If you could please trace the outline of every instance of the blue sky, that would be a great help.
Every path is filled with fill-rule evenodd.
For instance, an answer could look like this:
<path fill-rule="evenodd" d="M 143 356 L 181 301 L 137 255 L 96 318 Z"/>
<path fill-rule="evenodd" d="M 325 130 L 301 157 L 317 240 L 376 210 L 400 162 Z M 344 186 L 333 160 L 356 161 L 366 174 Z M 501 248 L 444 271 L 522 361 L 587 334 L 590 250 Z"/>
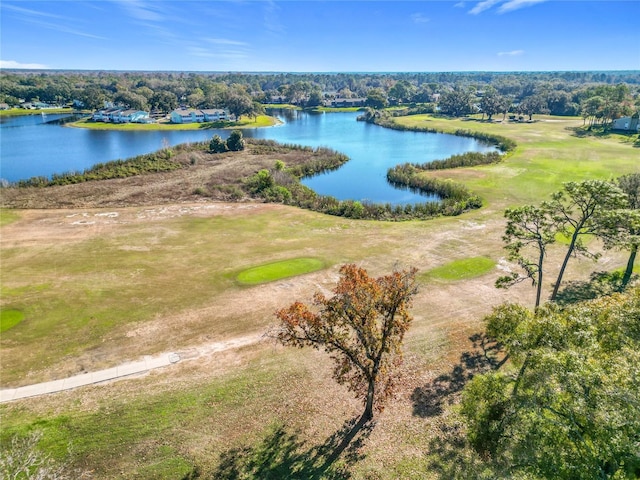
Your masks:
<path fill-rule="evenodd" d="M 0 67 L 107 70 L 337 72 L 621 70 L 640 70 L 640 0 L 580 0 L 382 1 L 164 0 L 55 0 L 23 1 L 1 0 L 0 5 Z"/>

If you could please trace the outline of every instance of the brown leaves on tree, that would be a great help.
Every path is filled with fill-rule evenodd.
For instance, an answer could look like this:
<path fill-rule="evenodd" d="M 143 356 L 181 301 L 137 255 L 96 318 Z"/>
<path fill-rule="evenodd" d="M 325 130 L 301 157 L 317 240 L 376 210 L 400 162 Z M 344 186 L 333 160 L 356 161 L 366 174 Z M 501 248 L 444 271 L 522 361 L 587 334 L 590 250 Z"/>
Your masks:
<path fill-rule="evenodd" d="M 365 404 L 364 420 L 373 418 L 373 407 L 381 411 L 383 400 L 392 395 L 395 375 L 402 360 L 401 348 L 404 336 L 412 321 L 409 311 L 412 298 L 416 291 L 415 275 L 417 270 L 413 268 L 377 278 L 370 277 L 365 270 L 353 264 L 346 264 L 340 270 L 341 277 L 331 298 L 327 298 L 319 293 L 314 294 L 312 308 L 298 301 L 275 313 L 281 324 L 275 332 L 276 339 L 284 345 L 300 347 L 309 346 L 327 351 L 335 362 L 334 377 L 340 384 L 346 384 L 355 395 L 362 398 Z"/>

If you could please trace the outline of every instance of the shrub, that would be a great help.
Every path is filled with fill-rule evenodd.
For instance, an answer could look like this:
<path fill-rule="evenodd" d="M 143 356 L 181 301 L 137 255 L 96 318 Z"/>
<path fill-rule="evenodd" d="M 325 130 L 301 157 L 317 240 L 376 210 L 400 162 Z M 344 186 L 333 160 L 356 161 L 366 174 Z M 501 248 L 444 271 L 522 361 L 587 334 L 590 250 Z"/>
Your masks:
<path fill-rule="evenodd" d="M 209 151 L 212 153 L 222 153 L 228 150 L 227 144 L 222 139 L 218 134 L 214 135 L 209 144 Z"/>
<path fill-rule="evenodd" d="M 239 151 L 244 150 L 245 146 L 245 142 L 243 138 L 242 132 L 239 130 L 234 130 L 230 135 L 226 142 L 226 146 L 228 150 L 233 151 Z"/>

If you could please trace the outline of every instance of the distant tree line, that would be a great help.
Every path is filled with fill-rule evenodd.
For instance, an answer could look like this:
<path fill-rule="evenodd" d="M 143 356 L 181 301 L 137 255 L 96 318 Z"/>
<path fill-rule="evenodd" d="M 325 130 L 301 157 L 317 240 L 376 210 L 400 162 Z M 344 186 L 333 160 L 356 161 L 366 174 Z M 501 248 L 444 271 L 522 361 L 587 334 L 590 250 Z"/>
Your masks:
<path fill-rule="evenodd" d="M 640 108 L 640 72 L 451 73 L 338 74 L 293 74 L 289 73 L 255 74 L 159 72 L 105 72 L 15 71 L 8 70 L 0 78 L 0 102 L 19 107 L 21 101 L 38 101 L 61 105 L 76 105 L 91 110 L 101 108 L 106 101 L 136 109 L 168 112 L 181 105 L 197 108 L 226 108 L 235 115 L 256 115 L 262 112 L 262 105 L 277 101 L 309 107 L 319 106 L 327 98 L 362 98 L 370 108 L 379 109 L 389 106 L 419 107 L 424 111 L 434 111 L 453 116 L 461 116 L 480 112 L 490 120 L 495 115 L 515 114 L 532 118 L 533 114 L 582 115 L 590 125 L 605 124 L 618 117 L 632 114 Z"/>

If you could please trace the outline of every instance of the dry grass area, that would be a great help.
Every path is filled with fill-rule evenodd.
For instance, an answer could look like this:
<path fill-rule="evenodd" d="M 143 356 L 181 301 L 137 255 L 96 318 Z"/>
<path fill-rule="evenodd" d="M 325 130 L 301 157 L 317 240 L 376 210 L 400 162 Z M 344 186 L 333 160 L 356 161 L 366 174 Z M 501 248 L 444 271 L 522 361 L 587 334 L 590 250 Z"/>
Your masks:
<path fill-rule="evenodd" d="M 120 207 L 131 206 L 150 206 L 170 203 L 174 204 L 206 200 L 230 201 L 229 187 L 240 187 L 244 179 L 265 168 L 273 168 L 276 160 L 281 160 L 288 166 L 295 166 L 310 160 L 315 154 L 311 152 L 281 148 L 266 154 L 263 148 L 258 155 L 255 146 L 249 143 L 244 151 L 212 154 L 202 150 L 188 151 L 179 153 L 172 159 L 182 164 L 184 168 L 166 173 L 150 174 L 118 179 L 43 188 L 3 188 L 0 197 L 0 206 L 4 208 L 35 209 Z"/>
<path fill-rule="evenodd" d="M 482 361 L 470 337 L 482 331 L 481 317 L 505 300 L 532 305 L 534 290 L 525 282 L 508 291 L 494 289 L 494 280 L 510 267 L 504 260 L 502 208 L 514 200 L 496 193 L 488 207 L 456 217 L 422 222 L 391 223 L 347 220 L 274 204 L 219 202 L 225 198 L 193 195 L 194 189 L 232 183 L 240 176 L 272 165 L 277 158 L 290 165 L 297 160 L 282 153 L 257 157 L 247 152 L 210 158 L 203 154 L 178 172 L 48 189 L 2 189 L 2 206 L 15 208 L 17 219 L 2 226 L 0 241 L 2 266 L 2 306 L 28 310 L 27 320 L 2 336 L 2 387 L 36 382 L 94 370 L 164 351 L 181 351 L 184 361 L 144 376 L 2 405 L 0 415 L 5 428 L 21 431 L 34 427 L 45 429 L 46 446 L 63 460 L 70 441 L 75 452 L 66 461 L 97 478 L 180 478 L 194 465 L 200 466 L 204 478 L 216 478 L 221 458 L 266 448 L 276 462 L 287 458 L 304 472 L 319 472 L 311 461 L 318 450 L 332 445 L 332 436 L 360 412 L 361 405 L 331 379 L 331 361 L 321 352 L 280 348 L 267 339 L 239 348 L 216 353 L 206 350 L 210 343 L 266 332 L 274 321 L 273 311 L 296 300 L 309 301 L 315 291 L 329 292 L 337 282 L 339 265 L 353 261 L 379 276 L 396 267 L 415 266 L 422 272 L 462 258 L 486 256 L 495 260 L 499 267 L 480 277 L 452 282 L 423 280 L 413 306 L 414 322 L 406 339 L 405 373 L 395 400 L 386 408 L 354 453 L 358 462 L 343 465 L 358 479 L 449 478 L 430 465 L 449 410 L 466 378 Z M 318 272 L 252 287 L 238 286 L 229 275 L 251 265 L 300 256 L 322 257 L 330 267 Z M 597 263 L 572 258 L 566 279 L 585 279 L 592 270 L 611 270 L 623 266 L 624 254 L 610 251 Z M 31 336 L 57 309 L 73 317 L 101 303 L 107 308 L 80 326 L 61 317 L 44 337 Z M 564 252 L 560 246 L 550 251 L 549 265 L 556 265 Z M 81 304 L 78 310 L 55 303 L 65 300 Z M 463 377 L 453 375 L 455 366 L 462 368 Z M 505 164 L 489 170 L 495 175 Z"/>

